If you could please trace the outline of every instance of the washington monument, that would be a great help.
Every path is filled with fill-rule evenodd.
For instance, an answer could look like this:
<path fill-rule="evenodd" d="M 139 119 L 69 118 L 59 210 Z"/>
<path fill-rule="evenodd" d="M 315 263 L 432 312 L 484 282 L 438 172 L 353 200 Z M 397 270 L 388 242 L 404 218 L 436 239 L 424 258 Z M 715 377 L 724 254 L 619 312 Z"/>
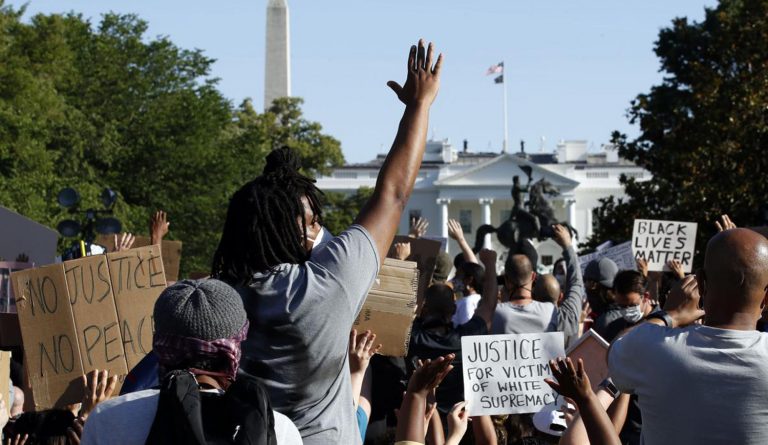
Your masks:
<path fill-rule="evenodd" d="M 271 105 L 274 99 L 290 96 L 291 92 L 290 47 L 289 13 L 287 0 L 268 0 L 266 19 L 266 42 L 265 65 L 265 86 L 264 109 L 267 110 Z"/>

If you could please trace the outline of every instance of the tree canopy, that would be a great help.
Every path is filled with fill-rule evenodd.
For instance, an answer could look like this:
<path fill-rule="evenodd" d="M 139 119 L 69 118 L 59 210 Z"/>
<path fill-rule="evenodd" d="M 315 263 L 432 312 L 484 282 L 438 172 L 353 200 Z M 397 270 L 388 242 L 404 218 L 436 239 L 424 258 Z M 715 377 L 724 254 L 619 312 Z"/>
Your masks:
<path fill-rule="evenodd" d="M 77 14 L 40 14 L 23 21 L 24 10 L 5 6 L 0 2 L 0 185 L 0 204 L 51 227 L 70 215 L 56 204 L 57 191 L 66 186 L 77 188 L 86 206 L 98 207 L 98 195 L 105 186 L 117 191 L 119 198 L 114 215 L 122 221 L 124 230 L 146 234 L 149 216 L 155 209 L 167 210 L 171 224 L 170 238 L 184 241 L 182 273 L 209 270 L 211 257 L 218 241 L 229 197 L 237 188 L 260 173 L 267 153 L 274 148 L 286 145 L 297 149 L 304 158 L 303 170 L 312 175 L 344 162 L 339 141 L 323 133 L 321 125 L 303 118 L 300 98 L 278 99 L 266 113 L 256 113 L 248 99 L 236 108 L 217 88 L 217 80 L 210 75 L 214 61 L 199 50 L 177 48 L 167 37 L 146 38 L 147 23 L 135 15 L 106 14 L 95 24 Z"/>
<path fill-rule="evenodd" d="M 630 238 L 635 217 L 699 222 L 697 247 L 703 252 L 706 240 L 714 234 L 713 220 L 725 212 L 741 225 L 765 223 L 758 210 L 768 202 L 768 182 L 761 180 L 768 171 L 768 159 L 764 151 L 768 145 L 768 0 L 721 0 L 717 7 L 706 10 L 704 21 L 691 23 L 685 18 L 676 18 L 669 27 L 661 30 L 655 48 L 664 76 L 663 81 L 632 101 L 628 114 L 630 123 L 639 125 L 640 135 L 631 140 L 625 135 L 614 131 L 613 138 L 621 156 L 638 164 L 652 173 L 653 179 L 643 182 L 624 177 L 622 181 L 627 195 L 626 199 L 606 198 L 595 212 L 595 232 L 587 246 L 593 247 L 606 239 L 621 241 Z"/>

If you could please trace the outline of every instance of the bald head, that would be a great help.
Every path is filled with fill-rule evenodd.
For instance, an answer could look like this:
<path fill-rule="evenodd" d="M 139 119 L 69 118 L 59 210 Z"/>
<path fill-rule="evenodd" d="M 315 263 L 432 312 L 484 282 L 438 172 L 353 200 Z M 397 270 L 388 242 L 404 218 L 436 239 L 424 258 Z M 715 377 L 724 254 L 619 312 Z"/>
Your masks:
<path fill-rule="evenodd" d="M 533 297 L 535 301 L 545 302 L 549 302 L 557 305 L 560 298 L 561 292 L 560 285 L 555 276 L 551 274 L 538 276 L 534 289 Z"/>
<path fill-rule="evenodd" d="M 768 239 L 753 230 L 739 228 L 724 231 L 713 237 L 708 243 L 705 258 L 705 310 L 710 315 L 713 311 L 754 312 L 759 315 L 765 297 L 768 284 Z"/>
<path fill-rule="evenodd" d="M 531 262 L 527 256 L 522 254 L 517 254 L 509 257 L 508 258 L 505 265 L 505 275 L 510 284 L 517 286 L 521 286 L 532 281 L 533 267 Z"/>

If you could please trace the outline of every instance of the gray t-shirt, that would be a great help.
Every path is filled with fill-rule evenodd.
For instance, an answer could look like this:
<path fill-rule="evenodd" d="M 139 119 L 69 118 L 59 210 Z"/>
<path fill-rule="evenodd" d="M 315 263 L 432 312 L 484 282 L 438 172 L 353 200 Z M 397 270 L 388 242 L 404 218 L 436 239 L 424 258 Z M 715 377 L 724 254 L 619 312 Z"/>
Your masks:
<path fill-rule="evenodd" d="M 146 442 L 156 415 L 159 399 L 159 390 L 151 389 L 127 394 L 98 404 L 87 420 L 81 440 L 81 445 L 106 445 L 110 444 L 129 445 L 142 445 Z M 278 444 L 291 445 L 301 445 L 302 441 L 298 430 L 286 416 L 273 411 L 275 423 L 274 429 Z"/>
<path fill-rule="evenodd" d="M 284 264 L 277 267 L 275 273 L 256 274 L 251 287 L 239 289 L 250 321 L 249 337 L 242 343 L 243 353 L 241 368 L 259 379 L 269 393 L 273 407 L 288 416 L 296 424 L 306 444 L 357 444 L 361 442 L 353 404 L 347 352 L 349 332 L 379 269 L 379 258 L 373 239 L 362 226 L 353 225 L 350 229 L 324 244 L 303 265 Z"/>
<path fill-rule="evenodd" d="M 726 444 L 755 445 L 768 443 L 768 334 L 755 331 L 727 330 L 698 325 L 674 329 L 647 323 L 639 326 L 614 342 L 608 354 L 608 363 L 611 377 L 620 390 L 638 395 L 643 424 L 641 443 L 647 445 L 669 444 L 686 445 Z"/>
<path fill-rule="evenodd" d="M 548 332 L 552 332 L 557 331 L 558 321 L 558 313 L 554 304 L 547 302 L 539 302 L 534 300 L 525 305 L 520 305 L 509 302 L 501 303 L 497 305 L 493 320 L 491 334 L 522 334 Z"/>

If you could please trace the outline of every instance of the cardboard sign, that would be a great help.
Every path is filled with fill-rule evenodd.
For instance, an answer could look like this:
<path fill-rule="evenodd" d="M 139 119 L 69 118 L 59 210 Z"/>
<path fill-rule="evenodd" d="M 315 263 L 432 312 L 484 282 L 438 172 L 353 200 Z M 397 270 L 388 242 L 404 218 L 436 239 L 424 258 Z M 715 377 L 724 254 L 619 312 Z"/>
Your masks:
<path fill-rule="evenodd" d="M 543 379 L 552 377 L 548 361 L 565 355 L 563 348 L 564 341 L 562 331 L 552 333 L 467 336 L 462 337 L 462 359 L 464 383 L 464 398 L 468 402 L 470 416 L 534 413 L 540 411 L 543 407 L 557 402 L 558 394 L 545 383 Z"/>
<path fill-rule="evenodd" d="M 591 261 L 603 258 L 609 258 L 617 264 L 619 270 L 637 270 L 636 261 L 632 248 L 631 241 L 627 241 L 621 244 L 584 255 L 579 257 L 579 261 L 582 273 L 584 274 L 587 266 Z"/>
<path fill-rule="evenodd" d="M 16 313 L 15 299 L 10 281 L 10 274 L 13 272 L 26 269 L 33 267 L 32 263 L 14 262 L 8 262 L 0 261 L 0 313 Z"/>
<path fill-rule="evenodd" d="M 642 258 L 646 260 L 650 271 L 670 271 L 666 264 L 670 260 L 676 260 L 680 262 L 685 272 L 690 274 L 692 267 L 697 228 L 697 223 L 654 220 L 635 219 L 634 224 L 632 248 L 636 258 Z"/>
<path fill-rule="evenodd" d="M 33 391 L 36 409 L 45 409 L 77 402 L 81 399 L 83 387 L 80 378 L 84 374 L 77 334 L 67 288 L 63 263 L 12 273 L 12 278 L 23 340 L 25 359 L 29 376 L 29 383 Z"/>
<path fill-rule="evenodd" d="M 419 275 L 419 284 L 417 298 L 419 303 L 421 303 L 425 293 L 431 282 L 434 273 L 437 257 L 441 250 L 441 242 L 423 238 L 417 239 L 399 235 L 395 237 L 388 256 L 393 258 L 395 250 L 393 244 L 400 243 L 410 243 L 411 254 L 408 258 L 409 261 L 417 262 Z"/>
<path fill-rule="evenodd" d="M 41 266 L 54 263 L 57 253 L 58 232 L 4 207 L 0 206 L 0 232 L 2 236 L 0 240 L 0 258 L 6 261 L 15 261 L 21 253 L 26 255 L 29 262 L 37 266 Z"/>
<path fill-rule="evenodd" d="M 162 291 L 166 286 L 165 275 L 161 259 L 159 247 L 155 245 L 121 252 L 114 252 L 106 255 L 109 263 L 109 271 L 117 312 L 120 322 L 120 330 L 125 352 L 128 369 L 133 368 L 152 348 L 152 338 L 154 329 L 152 316 L 155 302 Z"/>
<path fill-rule="evenodd" d="M 81 375 L 95 369 L 108 369 L 112 375 L 125 374 L 152 349 L 153 324 L 152 317 L 154 303 L 166 284 L 158 246 L 149 246 L 111 254 L 87 257 L 41 268 L 15 272 L 11 276 L 16 298 L 29 382 L 32 389 L 35 409 L 47 409 L 81 401 L 82 393 Z"/>
<path fill-rule="evenodd" d="M 174 282 L 179 280 L 180 261 L 182 252 L 182 242 L 173 240 L 163 240 L 161 246 L 162 259 L 167 282 Z M 99 235 L 96 240 L 97 244 L 104 246 L 109 253 L 115 250 L 115 242 L 114 235 Z M 144 247 L 151 245 L 151 238 L 144 236 L 136 236 L 134 241 L 133 248 Z"/>
<path fill-rule="evenodd" d="M 412 324 L 414 320 L 419 282 L 419 275 L 416 263 L 387 258 L 354 323 L 355 328 L 359 331 L 370 330 L 377 335 L 377 343 L 383 344 L 379 354 L 403 358 L 407 353 Z"/>
<path fill-rule="evenodd" d="M 10 411 L 12 403 L 10 399 L 10 375 L 11 353 L 10 351 L 0 351 L 0 394 L 5 402 L 6 414 L 10 415 Z"/>
<path fill-rule="evenodd" d="M 601 382 L 610 375 L 607 362 L 607 355 L 610 344 L 592 329 L 581 336 L 566 352 L 566 356 L 570 357 L 575 365 L 580 357 L 583 360 L 587 374 L 590 380 L 593 391 L 596 391 Z"/>

